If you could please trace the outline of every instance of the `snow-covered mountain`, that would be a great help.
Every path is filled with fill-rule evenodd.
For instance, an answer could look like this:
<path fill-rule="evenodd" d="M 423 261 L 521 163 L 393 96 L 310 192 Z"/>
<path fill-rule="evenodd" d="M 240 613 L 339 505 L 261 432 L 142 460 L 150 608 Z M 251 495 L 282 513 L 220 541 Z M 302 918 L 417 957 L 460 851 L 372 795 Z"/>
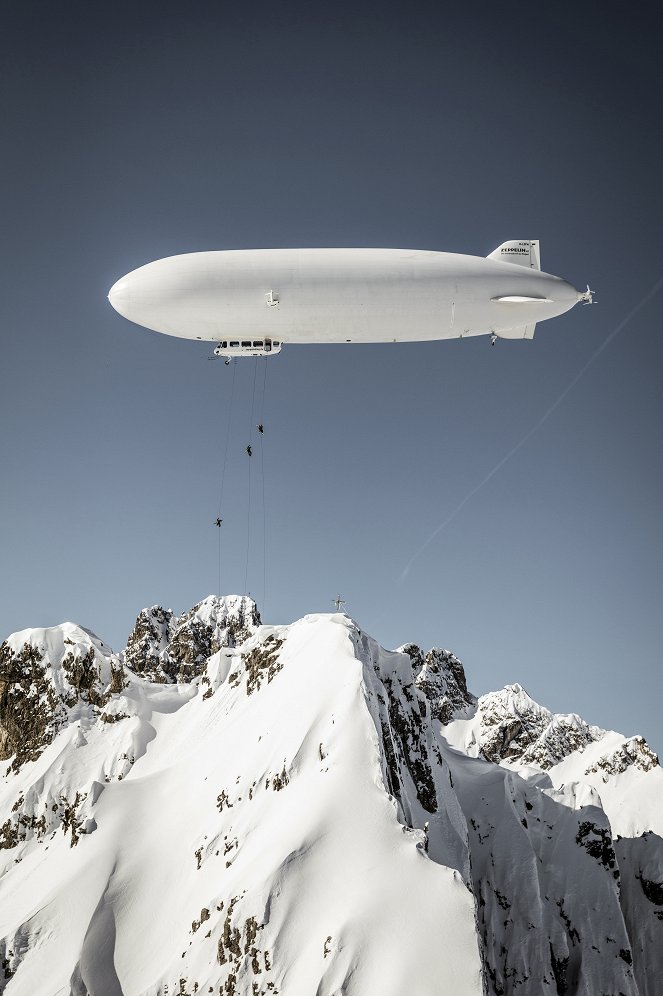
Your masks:
<path fill-rule="evenodd" d="M 290 626 L 262 626 L 255 604 L 244 596 L 209 597 L 178 618 L 159 605 L 140 612 L 125 651 L 116 655 L 92 633 L 71 623 L 15 633 L 0 646 L 0 757 L 5 760 L 0 788 L 0 991 L 12 996 L 169 996 L 213 992 L 226 996 L 554 996 L 658 996 L 663 990 L 663 772 L 646 742 L 589 726 L 576 715 L 552 715 L 515 684 L 478 699 L 468 691 L 462 663 L 446 649 L 423 652 L 413 644 L 387 652 L 344 614 L 307 616 Z"/>

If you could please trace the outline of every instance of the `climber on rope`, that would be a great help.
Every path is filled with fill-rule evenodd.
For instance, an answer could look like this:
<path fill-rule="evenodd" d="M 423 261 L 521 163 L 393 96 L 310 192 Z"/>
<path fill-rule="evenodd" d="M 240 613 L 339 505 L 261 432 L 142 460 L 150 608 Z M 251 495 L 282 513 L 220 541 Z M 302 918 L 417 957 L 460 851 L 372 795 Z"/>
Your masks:
<path fill-rule="evenodd" d="M 246 451 L 247 454 L 250 458 L 252 455 L 252 447 L 250 443 L 248 446 L 247 444 Z"/>
<path fill-rule="evenodd" d="M 264 434 L 264 427 L 262 423 L 258 423 L 256 427 L 258 432 L 261 434 Z"/>
<path fill-rule="evenodd" d="M 223 520 L 221 518 L 217 517 L 214 524 L 216 525 L 214 526 L 220 527 L 222 523 Z"/>

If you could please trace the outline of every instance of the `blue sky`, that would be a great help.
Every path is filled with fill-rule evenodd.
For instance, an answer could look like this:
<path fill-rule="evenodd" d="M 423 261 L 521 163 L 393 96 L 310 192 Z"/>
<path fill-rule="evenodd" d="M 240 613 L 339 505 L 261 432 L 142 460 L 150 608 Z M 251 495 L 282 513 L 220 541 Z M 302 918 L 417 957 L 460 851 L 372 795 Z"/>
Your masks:
<path fill-rule="evenodd" d="M 217 588 L 217 511 L 232 369 L 207 360 L 208 346 L 161 337 L 122 321 L 105 299 L 116 278 L 151 259 L 194 250 L 273 246 L 410 246 L 485 255 L 507 238 L 540 238 L 543 268 L 596 291 L 598 303 L 539 326 L 534 342 L 488 344 L 487 339 L 415 345 L 291 347 L 267 362 L 264 442 L 265 540 L 259 464 L 254 462 L 248 584 L 268 622 L 285 622 L 329 608 L 338 590 L 359 623 L 387 647 L 410 641 L 451 647 L 465 662 L 470 686 L 477 694 L 516 680 L 544 705 L 629 734 L 639 732 L 663 750 L 660 719 L 662 622 L 661 294 L 648 301 L 581 377 L 550 417 L 419 555 L 404 580 L 402 570 L 434 530 L 524 437 L 662 273 L 657 33 L 641 14 L 608 4 L 596 20 L 589 5 L 501 8 L 493 4 L 352 6 L 118 3 L 111 8 L 74 2 L 59 6 L 28 1 L 6 5 L 2 36 L 3 206 L 0 429 L 2 491 L 0 631 L 75 619 L 121 649 L 140 607 L 159 602 L 181 611 Z M 247 550 L 248 440 L 253 367 L 239 364 L 224 493 L 223 589 L 243 591 Z"/>

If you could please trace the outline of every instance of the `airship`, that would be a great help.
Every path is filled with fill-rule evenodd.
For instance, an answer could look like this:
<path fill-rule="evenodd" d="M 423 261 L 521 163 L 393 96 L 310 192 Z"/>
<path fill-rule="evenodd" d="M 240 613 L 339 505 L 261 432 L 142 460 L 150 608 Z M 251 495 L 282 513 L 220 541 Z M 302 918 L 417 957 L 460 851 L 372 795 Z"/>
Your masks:
<path fill-rule="evenodd" d="M 118 280 L 107 295 L 115 311 L 138 325 L 170 336 L 217 343 L 214 353 L 225 358 L 275 355 L 285 344 L 418 342 L 488 335 L 492 339 L 533 339 L 536 323 L 559 316 L 580 302 L 592 303 L 592 290 L 580 292 L 562 278 L 541 271 L 539 240 L 511 240 L 484 257 L 439 251 L 387 248 L 292 248 L 204 251 L 171 256 L 143 265 Z"/>

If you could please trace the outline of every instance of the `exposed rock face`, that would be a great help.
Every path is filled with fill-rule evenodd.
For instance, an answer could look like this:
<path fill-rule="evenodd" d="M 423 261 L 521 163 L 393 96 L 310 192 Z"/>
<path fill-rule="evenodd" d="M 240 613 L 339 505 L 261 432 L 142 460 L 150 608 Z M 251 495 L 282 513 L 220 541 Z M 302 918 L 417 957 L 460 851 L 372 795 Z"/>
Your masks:
<path fill-rule="evenodd" d="M 653 752 L 642 736 L 635 736 L 628 739 L 614 751 L 599 758 L 594 764 L 587 768 L 585 774 L 602 773 L 606 782 L 610 775 L 614 775 L 622 773 L 632 766 L 641 771 L 646 772 L 658 766 L 659 762 L 658 756 Z"/>
<path fill-rule="evenodd" d="M 248 695 L 260 690 L 263 681 L 270 683 L 283 666 L 280 652 L 283 642 L 272 634 L 263 643 L 256 646 L 243 658 L 243 672 L 246 677 L 246 690 Z M 229 675 L 228 680 L 231 687 L 236 687 L 241 680 L 242 672 L 238 670 Z"/>
<path fill-rule="evenodd" d="M 68 720 L 72 710 L 90 709 L 98 714 L 114 692 L 122 689 L 124 680 L 122 664 L 94 635 L 71 623 L 43 630 L 31 630 L 15 634 L 0 646 L 0 758 L 13 757 L 12 765 L 18 769 L 26 760 L 35 760 Z"/>
<path fill-rule="evenodd" d="M 408 670 L 394 669 L 391 673 L 385 674 L 380 687 L 375 690 L 378 703 L 378 718 L 386 764 L 385 774 L 390 791 L 400 804 L 407 822 L 410 815 L 403 801 L 408 794 L 403 785 L 410 783 L 414 788 L 418 802 L 429 813 L 435 812 L 438 804 L 434 772 L 435 767 L 442 764 L 440 752 L 435 747 L 425 700 L 412 680 L 414 674 Z M 365 651 L 369 643 L 365 637 Z"/>
<path fill-rule="evenodd" d="M 507 685 L 503 690 L 480 697 L 478 701 L 478 713 L 480 724 L 478 741 L 480 754 L 488 760 L 497 763 L 508 760 L 531 764 L 546 770 L 558 763 L 566 756 L 599 738 L 604 731 L 590 726 L 577 715 L 555 715 L 534 701 L 519 684 Z"/>
<path fill-rule="evenodd" d="M 260 616 L 255 601 L 245 596 L 210 596 L 177 618 L 170 642 L 160 655 L 161 667 L 171 680 L 188 681 L 202 673 L 209 657 L 224 647 L 233 648 L 246 641 L 260 624 Z"/>
<path fill-rule="evenodd" d="M 24 760 L 36 758 L 45 744 L 49 743 L 66 718 L 61 699 L 56 693 L 48 674 L 48 665 L 39 649 L 26 643 L 15 652 L 6 641 L 0 647 L 0 760 L 14 756 L 16 764 L 20 765 Z"/>
<path fill-rule="evenodd" d="M 552 715 L 550 721 L 535 740 L 524 750 L 520 758 L 522 763 L 537 766 L 546 771 L 557 764 L 564 758 L 577 750 L 581 750 L 589 744 L 600 738 L 603 731 L 596 727 L 591 727 L 577 715 Z"/>
<path fill-rule="evenodd" d="M 477 700 L 467 689 L 465 673 L 462 663 L 451 651 L 439 648 L 433 648 L 424 656 L 419 647 L 413 644 L 408 644 L 400 649 L 410 656 L 417 686 L 424 694 L 430 704 L 432 716 L 444 724 L 465 713 L 467 709 L 476 705 Z"/>
<path fill-rule="evenodd" d="M 209 658 L 220 649 L 236 647 L 249 638 L 260 624 L 260 617 L 255 601 L 245 596 L 210 596 L 176 618 L 171 610 L 159 606 L 143 609 L 139 614 L 124 653 L 124 660 L 130 669 L 151 681 L 164 682 L 186 682 L 202 674 Z"/>
<path fill-rule="evenodd" d="M 137 618 L 132 632 L 129 637 L 124 654 L 125 663 L 134 672 L 152 681 L 163 682 L 170 680 L 161 665 L 161 655 L 170 642 L 175 631 L 174 614 L 171 610 L 158 605 L 142 609 Z"/>

